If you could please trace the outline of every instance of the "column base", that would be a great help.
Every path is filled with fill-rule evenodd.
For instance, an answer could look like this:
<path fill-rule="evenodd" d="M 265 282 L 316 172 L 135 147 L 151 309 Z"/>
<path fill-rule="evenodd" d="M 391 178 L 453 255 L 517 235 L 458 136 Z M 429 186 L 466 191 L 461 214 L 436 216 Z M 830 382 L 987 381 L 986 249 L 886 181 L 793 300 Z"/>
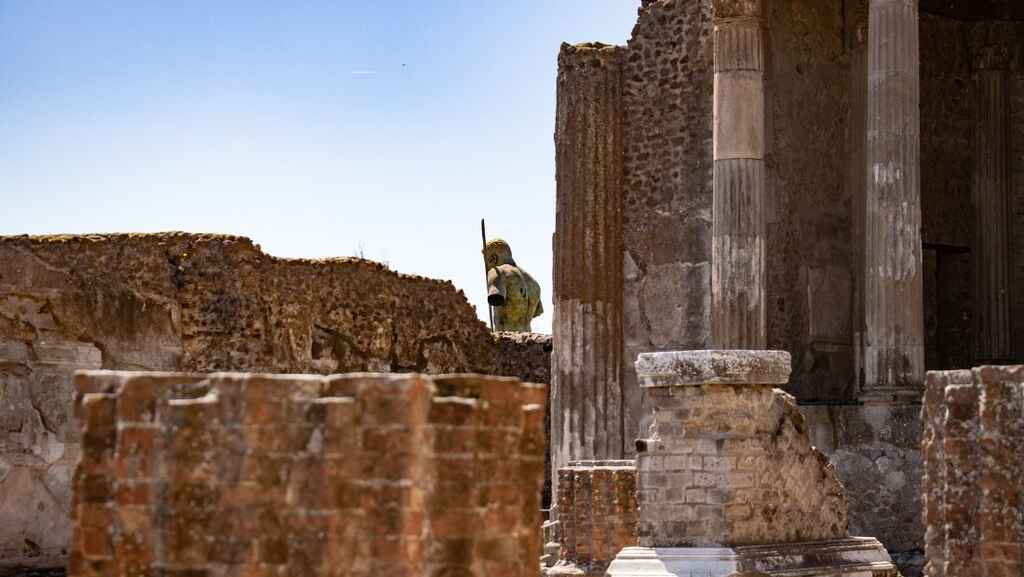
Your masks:
<path fill-rule="evenodd" d="M 609 567 L 606 576 L 611 577 L 725 577 L 736 575 L 766 575 L 783 577 L 811 577 L 818 576 L 841 577 L 896 577 L 898 572 L 885 548 L 875 538 L 861 537 L 851 537 L 842 539 L 766 545 L 741 546 L 718 548 L 694 547 L 629 547 L 622 550 Z"/>

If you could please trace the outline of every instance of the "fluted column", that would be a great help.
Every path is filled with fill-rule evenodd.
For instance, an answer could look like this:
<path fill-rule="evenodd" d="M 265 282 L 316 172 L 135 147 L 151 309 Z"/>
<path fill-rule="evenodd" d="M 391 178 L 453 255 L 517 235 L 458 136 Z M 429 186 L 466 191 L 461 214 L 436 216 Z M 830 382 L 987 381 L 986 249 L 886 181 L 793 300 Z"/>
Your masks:
<path fill-rule="evenodd" d="M 870 0 L 868 46 L 867 183 L 865 226 L 865 273 L 864 304 L 865 314 L 864 383 L 863 398 L 886 399 L 917 394 L 923 385 L 924 371 L 920 181 L 918 0 Z"/>
<path fill-rule="evenodd" d="M 760 0 L 737 2 L 729 0 L 716 0 L 714 5 L 715 43 L 712 298 L 712 341 L 715 348 L 763 349 L 766 345 L 765 280 L 765 228 L 764 199 L 766 188 L 765 161 L 764 46 Z"/>
<path fill-rule="evenodd" d="M 974 298 L 975 358 L 979 362 L 998 362 L 1013 359 L 1011 331 L 1011 303 L 1012 275 L 1010 177 L 1010 109 L 1007 73 L 1003 70 L 980 69 L 975 74 L 975 104 L 973 194 L 975 223 L 974 246 L 972 251 Z"/>
<path fill-rule="evenodd" d="M 623 459 L 626 443 L 633 443 L 633 433 L 625 434 L 623 425 L 626 409 L 621 385 L 623 265 L 622 230 L 622 146 L 621 125 L 622 103 L 622 48 L 598 44 L 563 45 L 559 58 L 556 131 L 556 229 L 554 241 L 554 304 L 551 411 L 551 459 L 553 492 L 557 493 L 557 471 L 571 461 Z"/>

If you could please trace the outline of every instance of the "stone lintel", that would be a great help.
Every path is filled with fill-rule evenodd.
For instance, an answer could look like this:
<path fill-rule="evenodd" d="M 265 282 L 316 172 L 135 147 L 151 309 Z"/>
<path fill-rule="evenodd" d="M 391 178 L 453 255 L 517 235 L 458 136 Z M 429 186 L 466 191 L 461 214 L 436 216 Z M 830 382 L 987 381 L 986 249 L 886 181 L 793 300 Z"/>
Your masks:
<path fill-rule="evenodd" d="M 897 570 L 885 548 L 873 537 L 850 537 L 843 539 L 764 545 L 717 548 L 680 547 L 664 548 L 629 547 L 622 550 L 610 566 L 607 573 L 608 577 L 671 577 L 682 576 L 723 577 L 735 575 L 807 576 L 858 576 L 887 577 L 897 575 Z"/>
<path fill-rule="evenodd" d="M 696 350 L 648 353 L 640 354 L 635 364 L 637 374 L 642 387 L 697 386 L 711 384 L 755 385 L 779 385 L 787 383 L 791 370 L 791 355 L 785 351 L 753 350 Z"/>

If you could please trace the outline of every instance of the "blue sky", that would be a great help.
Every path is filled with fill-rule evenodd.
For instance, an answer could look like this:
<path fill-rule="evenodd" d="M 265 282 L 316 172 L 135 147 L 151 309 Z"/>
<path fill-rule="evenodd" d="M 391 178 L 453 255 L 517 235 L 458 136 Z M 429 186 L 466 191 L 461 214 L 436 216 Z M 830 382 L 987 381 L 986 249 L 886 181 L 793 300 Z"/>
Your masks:
<path fill-rule="evenodd" d="M 1 234 L 33 234 L 179 230 L 251 236 L 269 254 L 286 257 L 364 256 L 389 263 L 397 271 L 453 280 L 486 319 L 479 225 L 486 217 L 489 235 L 507 238 L 519 263 L 541 282 L 546 302 L 551 302 L 551 247 L 555 200 L 553 135 L 557 52 L 561 41 L 623 43 L 632 29 L 638 0 L 407 1 L 371 2 L 86 1 L 0 0 L 0 168 Z M 534 330 L 550 331 L 550 312 L 534 322 Z"/>

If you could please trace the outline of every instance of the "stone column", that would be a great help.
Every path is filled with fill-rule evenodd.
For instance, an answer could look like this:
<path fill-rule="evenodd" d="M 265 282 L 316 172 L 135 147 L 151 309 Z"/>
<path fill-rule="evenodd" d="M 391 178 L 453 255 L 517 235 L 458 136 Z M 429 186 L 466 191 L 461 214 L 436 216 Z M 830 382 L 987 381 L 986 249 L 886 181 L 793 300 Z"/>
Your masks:
<path fill-rule="evenodd" d="M 639 547 L 625 547 L 609 567 L 608 576 L 727 576 L 739 574 L 861 576 L 890 576 L 896 571 L 883 547 L 874 539 L 847 536 L 847 503 L 844 490 L 827 458 L 811 446 L 802 415 L 793 397 L 773 387 L 787 382 L 790 371 L 790 355 L 783 351 L 722 350 L 642 354 L 636 364 L 637 372 L 654 406 L 654 420 L 646 438 L 638 441 L 637 482 Z"/>
<path fill-rule="evenodd" d="M 632 444 L 635 432 L 624 430 L 627 406 L 621 385 L 623 265 L 622 230 L 622 47 L 595 44 L 574 45 L 563 45 L 559 57 L 556 130 L 556 228 L 554 240 L 554 305 L 550 442 L 553 491 L 553 503 L 557 503 L 557 471 L 572 461 L 623 459 L 626 443 Z"/>
<path fill-rule="evenodd" d="M 975 360 L 981 362 L 998 362 L 1013 359 L 1011 331 L 1012 273 L 1010 178 L 1010 110 L 1007 72 L 1003 70 L 981 69 L 976 72 L 975 85 L 973 198 L 975 215 L 974 244 L 972 252 L 974 279 L 974 296 Z"/>
<path fill-rule="evenodd" d="M 924 380 L 922 261 L 921 236 L 919 126 L 919 53 L 917 0 L 869 0 L 867 127 L 867 207 L 865 217 L 865 276 L 864 297 L 865 325 L 863 398 L 879 400 L 918 395 Z"/>
<path fill-rule="evenodd" d="M 715 0 L 714 5 L 714 43 L 715 49 L 714 108 L 713 231 L 712 285 L 712 342 L 716 347 L 762 349 L 766 346 L 765 282 L 765 226 L 764 199 L 766 188 L 765 163 L 764 44 L 760 0 Z"/>

